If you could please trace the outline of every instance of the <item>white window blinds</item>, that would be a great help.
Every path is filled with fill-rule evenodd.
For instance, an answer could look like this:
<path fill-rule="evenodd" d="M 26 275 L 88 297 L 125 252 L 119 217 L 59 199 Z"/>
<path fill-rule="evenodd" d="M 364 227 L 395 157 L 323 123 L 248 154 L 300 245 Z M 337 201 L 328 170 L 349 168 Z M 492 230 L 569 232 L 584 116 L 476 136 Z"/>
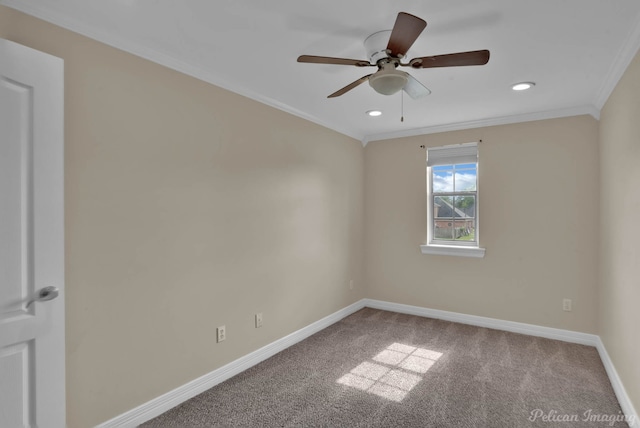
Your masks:
<path fill-rule="evenodd" d="M 477 163 L 478 153 L 476 141 L 471 143 L 467 143 L 430 148 L 427 151 L 427 166 L 445 165 L 469 163 Z"/>

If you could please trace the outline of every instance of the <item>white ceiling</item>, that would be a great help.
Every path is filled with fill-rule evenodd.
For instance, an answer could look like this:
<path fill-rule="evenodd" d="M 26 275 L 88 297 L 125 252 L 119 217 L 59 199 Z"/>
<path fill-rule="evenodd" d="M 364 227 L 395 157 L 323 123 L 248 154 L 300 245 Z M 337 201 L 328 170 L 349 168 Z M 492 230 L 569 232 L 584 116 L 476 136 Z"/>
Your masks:
<path fill-rule="evenodd" d="M 0 0 L 3 4 L 302 117 L 366 142 L 384 138 L 588 113 L 596 116 L 640 45 L 640 0 L 545 0 L 536 2 L 520 0 L 325 0 L 319 3 L 306 0 L 110 0 Z M 328 95 L 375 69 L 344 66 L 296 63 L 300 54 L 367 59 L 362 42 L 371 33 L 392 28 L 399 10 L 424 18 L 429 24 L 408 53 L 408 58 L 482 49 L 491 50 L 491 58 L 486 66 L 425 69 L 404 68 L 433 92 L 419 101 L 404 95 L 404 122 L 400 122 L 401 95 L 382 96 L 365 83 L 340 97 L 327 100 Z M 509 85 L 521 81 L 535 81 L 535 89 L 514 93 Z M 364 114 L 369 109 L 383 110 L 382 117 L 373 118 Z"/>

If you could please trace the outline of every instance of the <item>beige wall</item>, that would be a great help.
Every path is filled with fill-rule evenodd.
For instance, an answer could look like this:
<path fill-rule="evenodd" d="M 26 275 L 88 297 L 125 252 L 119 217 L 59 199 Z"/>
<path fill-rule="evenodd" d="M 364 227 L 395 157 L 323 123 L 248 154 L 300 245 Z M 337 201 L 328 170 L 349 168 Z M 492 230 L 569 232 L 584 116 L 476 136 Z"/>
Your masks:
<path fill-rule="evenodd" d="M 601 167 L 600 176 L 601 198 L 600 249 L 599 333 L 636 409 L 640 410 L 640 344 L 638 330 L 640 323 L 640 277 L 639 273 L 640 251 L 640 228 L 637 223 L 640 209 L 640 55 L 638 53 L 602 110 L 600 125 L 600 157 Z"/>
<path fill-rule="evenodd" d="M 576 117 L 427 135 L 368 143 L 365 149 L 365 277 L 368 298 L 590 333 L 596 333 L 598 170 L 597 121 L 589 116 Z M 421 254 L 419 245 L 426 242 L 426 201 L 425 152 L 419 145 L 434 146 L 479 141 L 479 203 L 480 245 L 486 248 L 486 256 L 482 259 Z M 573 312 L 562 312 L 562 298 L 573 299 Z"/>
<path fill-rule="evenodd" d="M 0 6 L 0 36 L 63 58 L 66 66 L 66 196 L 67 378 L 69 427 L 89 427 L 112 418 L 334 312 L 364 297 L 362 275 L 363 148 L 359 141 L 16 12 Z M 215 344 L 215 326 L 226 324 L 228 337 L 225 343 Z M 264 327 L 255 330 L 253 315 L 259 311 L 264 313 Z M 349 279 L 355 280 L 355 290 L 349 290 Z"/>

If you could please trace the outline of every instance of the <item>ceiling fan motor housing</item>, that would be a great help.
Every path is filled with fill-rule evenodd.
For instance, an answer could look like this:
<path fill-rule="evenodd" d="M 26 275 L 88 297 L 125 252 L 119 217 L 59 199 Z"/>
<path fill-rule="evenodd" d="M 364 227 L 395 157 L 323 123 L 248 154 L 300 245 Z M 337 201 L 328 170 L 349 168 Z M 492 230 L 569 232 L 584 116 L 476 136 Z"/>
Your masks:
<path fill-rule="evenodd" d="M 388 58 L 388 54 L 386 50 L 392 30 L 384 30 L 372 34 L 365 39 L 364 44 L 367 56 L 371 64 L 376 64 L 379 60 L 384 58 Z"/>

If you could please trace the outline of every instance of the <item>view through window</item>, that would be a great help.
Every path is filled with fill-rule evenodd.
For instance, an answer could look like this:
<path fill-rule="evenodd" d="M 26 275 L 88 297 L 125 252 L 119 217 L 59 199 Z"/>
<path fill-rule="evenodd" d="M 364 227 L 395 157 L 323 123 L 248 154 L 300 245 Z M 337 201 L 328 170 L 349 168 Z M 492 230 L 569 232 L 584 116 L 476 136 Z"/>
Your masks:
<path fill-rule="evenodd" d="M 477 143 L 467 143 L 448 146 L 432 147 L 427 150 L 428 233 L 428 244 L 436 246 L 454 246 L 478 247 L 478 150 Z"/>
<path fill-rule="evenodd" d="M 433 240 L 448 241 L 465 241 L 476 242 L 476 214 L 477 164 L 465 164 L 440 165 L 432 167 L 432 201 L 433 213 L 432 220 Z"/>

